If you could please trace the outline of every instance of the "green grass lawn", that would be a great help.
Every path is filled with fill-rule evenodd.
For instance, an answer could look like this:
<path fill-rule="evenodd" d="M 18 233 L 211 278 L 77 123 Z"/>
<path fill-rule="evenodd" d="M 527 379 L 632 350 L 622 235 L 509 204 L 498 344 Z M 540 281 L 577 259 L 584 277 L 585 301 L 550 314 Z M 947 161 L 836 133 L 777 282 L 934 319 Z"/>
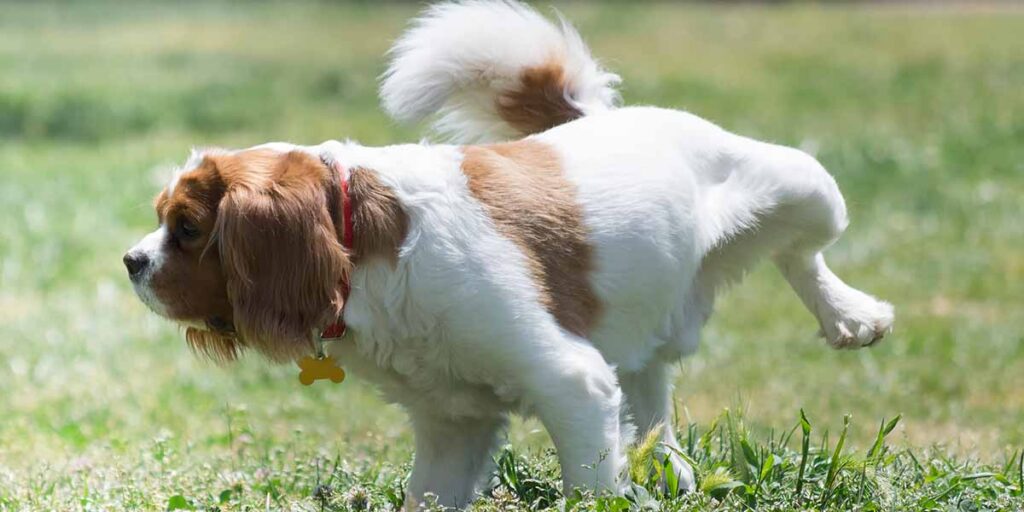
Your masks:
<path fill-rule="evenodd" d="M 682 363 L 676 396 L 683 442 L 697 465 L 702 491 L 682 498 L 661 498 L 653 484 L 637 486 L 625 499 L 568 499 L 568 508 L 724 508 L 1022 509 L 1021 458 L 1024 441 L 1024 201 L 1024 12 L 1007 8 L 658 6 L 564 4 L 602 61 L 623 76 L 626 102 L 684 108 L 743 134 L 805 148 L 832 171 L 846 196 L 853 224 L 828 255 L 833 268 L 849 282 L 896 304 L 897 330 L 877 349 L 835 352 L 815 337 L 815 323 L 773 268 L 761 267 L 721 301 L 698 354 Z M 399 408 L 382 403 L 362 382 L 300 387 L 296 370 L 250 359 L 225 369 L 193 359 L 178 328 L 153 316 L 134 298 L 120 261 L 123 251 L 156 224 L 149 200 L 192 145 L 246 146 L 275 139 L 309 143 L 340 137 L 377 145 L 417 140 L 421 130 L 393 125 L 377 106 L 375 78 L 385 67 L 383 53 L 417 7 L 197 3 L 186 8 L 144 3 L 17 3 L 0 9 L 0 510 L 126 510 L 175 508 L 340 510 L 388 507 L 399 501 L 411 458 L 411 433 Z M 557 470 L 546 435 L 535 420 L 513 425 L 492 498 L 476 505 L 483 510 L 514 510 L 557 500 Z M 870 457 L 881 419 L 903 418 Z M 813 427 L 804 453 L 799 418 L 802 407 Z M 853 415 L 842 453 L 834 457 L 845 414 Z M 651 462 L 638 453 L 638 469 Z"/>

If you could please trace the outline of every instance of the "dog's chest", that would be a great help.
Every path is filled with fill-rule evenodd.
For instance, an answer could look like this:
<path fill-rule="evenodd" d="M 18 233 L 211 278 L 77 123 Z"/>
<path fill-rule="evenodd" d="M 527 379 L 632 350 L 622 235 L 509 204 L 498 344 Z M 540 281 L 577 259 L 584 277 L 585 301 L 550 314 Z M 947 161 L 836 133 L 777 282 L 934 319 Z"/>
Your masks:
<path fill-rule="evenodd" d="M 347 371 L 376 385 L 387 400 L 411 408 L 424 408 L 436 414 L 453 418 L 490 417 L 512 409 L 519 409 L 519 391 L 495 373 L 487 370 L 487 361 L 468 355 L 464 349 L 466 343 L 457 343 L 467 335 L 445 321 L 446 315 L 466 315 L 447 307 L 438 307 L 442 299 L 435 293 L 419 293 L 415 278 L 397 273 L 388 265 L 368 265 L 353 275 L 353 295 L 344 312 L 350 328 L 349 336 L 329 348 Z"/>
<path fill-rule="evenodd" d="M 445 353 L 444 344 L 432 339 L 408 340 L 392 340 L 386 354 L 371 341 L 354 335 L 330 350 L 352 374 L 377 386 L 386 400 L 410 408 L 424 410 L 451 419 L 492 417 L 520 407 L 518 393 L 510 386 L 464 374 L 460 369 L 452 354 Z"/>

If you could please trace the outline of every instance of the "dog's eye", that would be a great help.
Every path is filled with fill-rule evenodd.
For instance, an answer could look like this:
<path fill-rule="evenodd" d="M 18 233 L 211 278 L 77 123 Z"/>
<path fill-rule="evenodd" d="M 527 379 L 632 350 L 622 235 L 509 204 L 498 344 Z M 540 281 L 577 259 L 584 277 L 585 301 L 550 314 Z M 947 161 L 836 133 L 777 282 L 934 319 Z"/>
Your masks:
<path fill-rule="evenodd" d="M 178 238 L 184 241 L 195 239 L 199 234 L 199 228 L 193 222 L 183 219 L 178 223 L 177 230 Z"/>

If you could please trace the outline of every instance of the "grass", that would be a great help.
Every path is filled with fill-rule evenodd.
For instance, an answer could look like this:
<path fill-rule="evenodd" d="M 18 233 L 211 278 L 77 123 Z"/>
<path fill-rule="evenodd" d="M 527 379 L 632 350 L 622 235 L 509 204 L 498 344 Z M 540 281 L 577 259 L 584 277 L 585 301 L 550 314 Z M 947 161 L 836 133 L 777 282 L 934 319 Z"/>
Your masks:
<path fill-rule="evenodd" d="M 684 497 L 667 496 L 652 480 L 638 483 L 625 498 L 561 496 L 549 440 L 534 420 L 515 422 L 494 479 L 493 497 L 477 504 L 479 510 L 513 510 L 558 503 L 569 509 L 835 509 L 1021 509 L 1024 406 L 1024 222 L 1024 95 L 1024 55 L 1018 49 L 1024 12 L 1006 7 L 702 6 L 562 5 L 607 64 L 624 76 L 626 101 L 684 108 L 741 133 L 806 148 L 831 169 L 848 199 L 853 225 L 828 255 L 838 274 L 897 305 L 897 330 L 881 347 L 859 352 L 833 352 L 815 338 L 813 321 L 771 268 L 760 268 L 721 302 L 698 355 L 684 361 L 677 383 L 678 433 L 697 469 L 700 491 Z M 378 400 L 370 387 L 351 380 L 339 387 L 298 387 L 295 369 L 249 360 L 224 370 L 190 358 L 177 328 L 150 315 L 134 298 L 120 264 L 121 253 L 156 222 L 148 202 L 171 166 L 182 161 L 191 145 L 243 146 L 271 140 L 315 141 L 349 137 L 370 145 L 415 140 L 422 132 L 390 123 L 377 107 L 375 84 L 387 48 L 416 6 L 195 3 L 184 8 L 156 3 L 35 3 L 5 4 L 0 19 L 0 438 L 0 510 L 122 510 L 178 508 L 352 510 L 398 505 L 411 458 L 411 436 L 401 411 Z M 902 417 L 879 445 L 880 419 Z M 656 467 L 658 449 L 633 460 Z M 812 429 L 805 439 L 800 410 L 806 410 Z"/>

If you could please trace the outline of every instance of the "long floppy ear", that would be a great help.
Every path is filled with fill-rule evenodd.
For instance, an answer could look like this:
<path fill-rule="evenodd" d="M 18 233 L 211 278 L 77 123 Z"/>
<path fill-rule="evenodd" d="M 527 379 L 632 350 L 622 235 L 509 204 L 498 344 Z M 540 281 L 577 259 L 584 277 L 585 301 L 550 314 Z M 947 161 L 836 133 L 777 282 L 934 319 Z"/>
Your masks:
<path fill-rule="evenodd" d="M 351 264 L 338 239 L 328 198 L 335 195 L 319 161 L 310 155 L 293 152 L 260 162 L 260 167 L 239 172 L 247 178 L 234 180 L 220 203 L 216 232 L 236 329 L 246 344 L 274 361 L 286 361 L 310 354 L 313 349 L 311 338 L 313 331 L 336 320 L 343 306 L 341 284 L 350 270 Z"/>

